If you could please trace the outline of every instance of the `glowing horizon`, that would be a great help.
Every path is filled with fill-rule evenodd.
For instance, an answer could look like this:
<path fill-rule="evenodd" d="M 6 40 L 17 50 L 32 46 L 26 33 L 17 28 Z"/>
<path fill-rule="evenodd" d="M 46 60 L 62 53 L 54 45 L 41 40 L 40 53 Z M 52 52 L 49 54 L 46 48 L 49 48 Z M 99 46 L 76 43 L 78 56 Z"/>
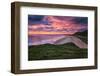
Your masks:
<path fill-rule="evenodd" d="M 61 32 L 47 32 L 43 31 L 45 32 L 41 31 L 30 31 L 29 30 L 28 35 L 41 34 L 52 34 L 50 35 L 57 34 L 61 34 L 72 35 L 73 33 Z"/>

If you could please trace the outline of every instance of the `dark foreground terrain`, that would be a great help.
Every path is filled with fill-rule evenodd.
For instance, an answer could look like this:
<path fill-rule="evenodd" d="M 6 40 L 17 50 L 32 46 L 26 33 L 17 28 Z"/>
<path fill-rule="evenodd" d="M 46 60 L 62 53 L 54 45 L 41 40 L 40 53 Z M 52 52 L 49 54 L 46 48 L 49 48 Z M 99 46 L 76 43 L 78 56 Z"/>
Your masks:
<path fill-rule="evenodd" d="M 28 59 L 29 61 L 34 60 L 43 60 L 58 59 L 70 59 L 83 58 L 87 58 L 88 56 L 87 51 L 88 53 L 87 49 L 81 49 L 73 44 L 72 43 L 68 43 L 66 44 L 58 45 L 48 44 L 33 46 L 29 46 L 28 49 L 29 50 L 28 53 Z"/>

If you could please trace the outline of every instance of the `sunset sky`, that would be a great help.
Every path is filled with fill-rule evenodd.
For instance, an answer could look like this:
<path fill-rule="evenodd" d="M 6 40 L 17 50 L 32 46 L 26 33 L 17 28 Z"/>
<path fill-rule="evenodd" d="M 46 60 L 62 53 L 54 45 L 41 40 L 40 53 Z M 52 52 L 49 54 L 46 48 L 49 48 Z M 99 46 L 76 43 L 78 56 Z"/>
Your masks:
<path fill-rule="evenodd" d="M 28 15 L 28 33 L 29 35 L 38 34 L 73 34 L 77 32 L 81 32 L 87 30 L 88 22 L 88 18 L 86 17 L 78 17 L 64 16 L 52 16 L 38 15 Z"/>

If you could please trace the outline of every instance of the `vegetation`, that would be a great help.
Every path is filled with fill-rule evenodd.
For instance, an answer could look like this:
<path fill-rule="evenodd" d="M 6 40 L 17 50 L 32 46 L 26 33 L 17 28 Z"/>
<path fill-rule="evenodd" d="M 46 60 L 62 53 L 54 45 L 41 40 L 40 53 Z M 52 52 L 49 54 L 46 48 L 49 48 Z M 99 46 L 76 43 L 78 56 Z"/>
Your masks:
<path fill-rule="evenodd" d="M 88 36 L 88 31 L 86 30 L 87 31 L 79 32 L 75 33 L 75 35 L 87 36 Z"/>
<path fill-rule="evenodd" d="M 88 44 L 88 31 L 86 30 L 87 31 L 79 32 L 75 33 L 74 35 L 79 38 L 84 42 Z"/>
<path fill-rule="evenodd" d="M 43 60 L 58 59 L 67 59 L 82 58 L 87 58 L 87 49 L 81 49 L 76 46 L 75 45 L 71 43 L 66 43 L 68 44 L 58 45 L 47 44 L 35 46 L 29 46 L 28 60 Z"/>

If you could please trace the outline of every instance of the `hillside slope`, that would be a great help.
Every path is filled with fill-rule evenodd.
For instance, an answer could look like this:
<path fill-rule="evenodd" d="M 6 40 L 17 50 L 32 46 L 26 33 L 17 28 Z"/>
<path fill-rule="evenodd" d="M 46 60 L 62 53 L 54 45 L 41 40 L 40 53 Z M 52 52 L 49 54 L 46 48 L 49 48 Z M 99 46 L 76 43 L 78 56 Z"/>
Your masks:
<path fill-rule="evenodd" d="M 28 56 L 28 60 L 41 60 L 56 59 L 72 59 L 83 58 L 87 58 L 88 56 L 88 54 L 87 49 L 81 49 L 77 47 L 77 46 L 72 43 L 66 43 L 68 44 L 56 45 L 50 44 L 46 44 L 35 46 L 29 46 Z"/>

